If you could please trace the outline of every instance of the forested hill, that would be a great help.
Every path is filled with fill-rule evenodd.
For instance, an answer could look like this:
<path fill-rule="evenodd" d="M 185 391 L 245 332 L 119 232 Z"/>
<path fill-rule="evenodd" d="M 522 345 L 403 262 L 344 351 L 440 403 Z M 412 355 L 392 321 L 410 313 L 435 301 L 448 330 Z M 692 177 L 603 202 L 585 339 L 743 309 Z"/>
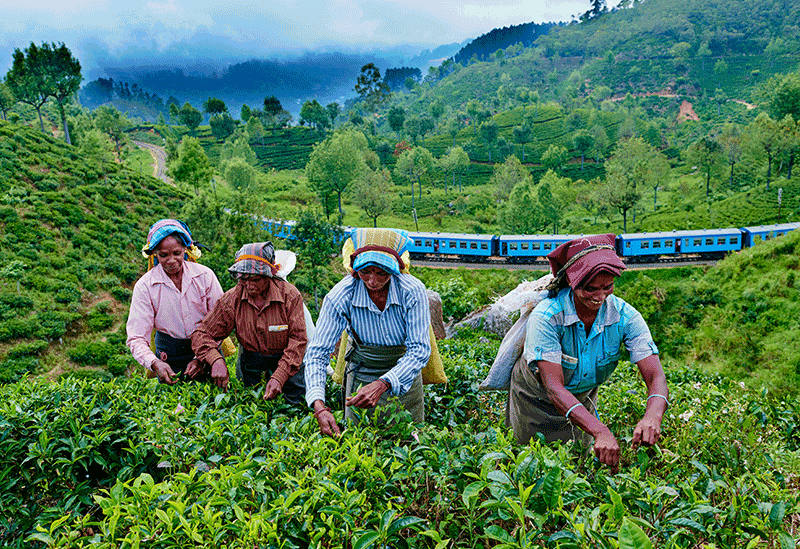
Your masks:
<path fill-rule="evenodd" d="M 538 24 L 531 22 L 493 30 L 475 39 L 461 49 L 453 58 L 456 63 L 467 64 L 473 57 L 477 60 L 487 60 L 500 49 L 504 50 L 510 46 L 520 45 L 526 47 L 532 46 L 536 39 L 545 34 L 557 24 L 549 23 Z"/>

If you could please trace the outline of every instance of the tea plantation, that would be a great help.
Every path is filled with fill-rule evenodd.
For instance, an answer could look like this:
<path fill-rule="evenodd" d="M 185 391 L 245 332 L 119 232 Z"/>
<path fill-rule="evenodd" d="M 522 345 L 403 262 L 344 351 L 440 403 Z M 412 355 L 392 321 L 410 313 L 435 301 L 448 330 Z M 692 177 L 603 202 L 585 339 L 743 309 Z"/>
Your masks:
<path fill-rule="evenodd" d="M 427 387 L 426 424 L 399 422 L 387 432 L 368 426 L 347 429 L 339 439 L 321 438 L 311 413 L 268 401 L 235 382 L 227 395 L 207 385 L 185 384 L 169 387 L 125 373 L 131 365 L 122 323 L 133 283 L 143 270 L 140 246 L 151 220 L 180 213 L 188 197 L 179 191 L 113 163 L 89 163 L 69 147 L 36 131 L 0 122 L 0 378 L 0 547 L 214 548 L 297 547 L 356 548 L 378 547 L 745 548 L 793 548 L 800 537 L 800 407 L 796 396 L 795 355 L 780 342 L 796 340 L 795 281 L 800 233 L 729 259 L 716 269 L 627 274 L 619 291 L 643 309 L 668 356 L 666 366 L 672 401 L 659 448 L 629 449 L 633 427 L 643 413 L 646 391 L 634 366 L 623 363 L 600 395 L 599 412 L 626 448 L 620 472 L 615 475 L 573 446 L 516 445 L 503 424 L 504 394 L 476 392 L 500 344 L 495 336 L 467 331 L 441 345 L 449 385 Z M 517 284 L 516 275 L 421 270 L 420 276 L 440 290 L 454 315 L 485 301 L 494 289 Z M 341 422 L 337 386 L 329 386 L 329 400 Z M 738 377 L 703 373 L 696 361 Z"/>
<path fill-rule="evenodd" d="M 795 547 L 800 521 L 800 403 L 744 390 L 738 384 L 676 365 L 667 365 L 672 405 L 665 419 L 665 435 L 659 448 L 627 450 L 634 425 L 643 412 L 645 389 L 633 365 L 622 365 L 600 395 L 600 414 L 625 446 L 622 467 L 616 476 L 572 446 L 516 445 L 502 423 L 503 394 L 477 394 L 476 387 L 497 350 L 497 340 L 469 333 L 442 345 L 449 385 L 427 388 L 427 423 L 420 426 L 401 421 L 387 432 L 368 426 L 347 429 L 339 439 L 321 438 L 312 414 L 261 400 L 259 392 L 246 390 L 236 382 L 227 395 L 205 385 L 184 384 L 169 388 L 137 377 L 106 382 L 70 379 L 54 383 L 35 381 L 6 386 L 0 408 L 2 467 L 0 471 L 0 544 L 12 547 L 337 547 L 531 547 L 594 548 Z"/>

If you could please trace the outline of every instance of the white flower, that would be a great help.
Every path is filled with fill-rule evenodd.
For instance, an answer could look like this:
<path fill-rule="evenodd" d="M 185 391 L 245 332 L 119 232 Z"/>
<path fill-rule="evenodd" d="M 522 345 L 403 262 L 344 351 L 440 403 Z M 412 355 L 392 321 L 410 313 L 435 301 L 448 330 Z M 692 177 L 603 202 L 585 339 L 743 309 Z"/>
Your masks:
<path fill-rule="evenodd" d="M 741 382 L 738 382 L 739 386 L 743 389 L 745 389 L 745 383 L 743 381 L 739 381 Z"/>
<path fill-rule="evenodd" d="M 679 415 L 679 418 L 685 422 L 688 422 L 690 418 L 692 418 L 694 414 L 694 410 L 687 410 L 687 411 Z"/>

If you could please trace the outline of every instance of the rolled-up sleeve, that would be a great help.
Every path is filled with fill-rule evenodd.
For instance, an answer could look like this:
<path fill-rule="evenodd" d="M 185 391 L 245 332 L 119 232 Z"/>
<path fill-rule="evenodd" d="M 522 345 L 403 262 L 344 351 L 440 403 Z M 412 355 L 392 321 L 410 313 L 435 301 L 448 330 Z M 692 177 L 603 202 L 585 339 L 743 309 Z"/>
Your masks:
<path fill-rule="evenodd" d="M 235 327 L 235 311 L 234 306 L 236 299 L 235 288 L 225 293 L 201 322 L 192 335 L 192 348 L 197 359 L 206 364 L 210 365 L 220 358 L 224 359 L 219 348 L 219 342 L 232 333 Z"/>
<path fill-rule="evenodd" d="M 134 286 L 126 328 L 127 338 L 126 343 L 136 361 L 147 369 L 151 369 L 156 357 L 150 347 L 150 341 L 155 321 L 155 313 L 146 284 L 140 280 Z"/>
<path fill-rule="evenodd" d="M 325 401 L 325 383 L 327 375 L 327 368 L 330 363 L 330 356 L 347 325 L 347 321 L 338 306 L 335 289 L 324 299 L 318 320 L 314 337 L 307 347 L 304 360 L 305 366 L 306 398 L 309 408 L 317 400 Z"/>
<path fill-rule="evenodd" d="M 659 354 L 658 349 L 652 338 L 649 328 L 640 313 L 631 307 L 632 313 L 624 328 L 623 337 L 624 344 L 630 355 L 631 362 L 636 363 L 645 358 L 654 354 Z"/>
<path fill-rule="evenodd" d="M 530 365 L 534 361 L 544 361 L 561 364 L 562 354 L 562 348 L 557 331 L 550 317 L 535 310 L 531 313 L 528 322 L 524 350 L 526 363 Z"/>

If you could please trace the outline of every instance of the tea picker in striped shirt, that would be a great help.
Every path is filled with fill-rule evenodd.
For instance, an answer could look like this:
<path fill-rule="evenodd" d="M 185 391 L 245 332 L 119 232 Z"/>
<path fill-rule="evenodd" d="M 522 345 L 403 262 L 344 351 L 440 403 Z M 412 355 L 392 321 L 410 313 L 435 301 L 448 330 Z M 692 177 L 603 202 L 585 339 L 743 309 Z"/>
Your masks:
<path fill-rule="evenodd" d="M 316 333 L 305 354 L 307 404 L 313 409 L 323 435 L 337 435 L 341 432 L 330 410 L 325 404 L 325 380 L 331 354 L 344 329 L 353 343 L 345 376 L 345 417 L 351 421 L 354 417 L 351 407 L 366 409 L 372 414 L 375 408 L 387 405 L 391 397 L 398 397 L 401 404 L 411 415 L 414 421 L 424 421 L 424 401 L 421 370 L 427 363 L 431 353 L 429 330 L 430 314 L 427 295 L 423 283 L 408 273 L 402 257 L 411 241 L 406 231 L 387 229 L 354 229 L 350 235 L 355 251 L 350 257 L 352 272 L 336 285 L 325 298 L 318 320 Z"/>

